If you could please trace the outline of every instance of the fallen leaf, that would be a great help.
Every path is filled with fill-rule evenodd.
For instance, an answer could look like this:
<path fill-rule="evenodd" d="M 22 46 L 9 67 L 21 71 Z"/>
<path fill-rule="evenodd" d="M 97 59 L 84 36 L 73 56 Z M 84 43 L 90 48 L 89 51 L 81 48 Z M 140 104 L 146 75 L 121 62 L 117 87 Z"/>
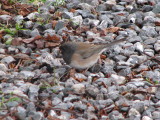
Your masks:
<path fill-rule="evenodd" d="M 36 35 L 38 36 L 34 37 L 35 40 L 38 40 L 44 38 L 40 35 Z"/>
<path fill-rule="evenodd" d="M 70 8 L 70 12 L 75 13 L 76 11 L 76 10 L 72 8 L 71 10 Z"/>
<path fill-rule="evenodd" d="M 57 21 L 55 19 L 53 22 L 52 20 L 52 25 L 53 29 L 54 29 L 57 23 Z"/>
<path fill-rule="evenodd" d="M 21 44 L 23 39 L 20 37 L 16 38 L 15 37 L 12 41 L 12 45 L 17 46 Z"/>
<path fill-rule="evenodd" d="M 100 57 L 102 59 L 106 59 L 106 55 L 101 54 Z"/>
<path fill-rule="evenodd" d="M 55 47 L 60 45 L 60 43 L 48 42 L 46 42 L 45 45 L 45 47 Z"/>
<path fill-rule="evenodd" d="M 122 28 L 118 27 L 110 27 L 112 28 L 108 28 L 107 27 L 106 32 L 108 32 L 114 33 L 120 30 L 124 30 Z"/>
<path fill-rule="evenodd" d="M 2 10 L 0 10 L 0 15 L 11 15 L 9 12 Z"/>
<path fill-rule="evenodd" d="M 29 39 L 23 39 L 22 41 L 25 43 L 30 43 L 34 41 L 36 39 L 32 38 L 27 38 Z"/>
<path fill-rule="evenodd" d="M 44 39 L 48 41 L 60 42 L 60 36 L 56 35 L 56 34 L 52 36 L 48 34 L 48 36 Z"/>
<path fill-rule="evenodd" d="M 160 26 L 160 22 L 156 21 L 155 24 L 156 26 Z"/>

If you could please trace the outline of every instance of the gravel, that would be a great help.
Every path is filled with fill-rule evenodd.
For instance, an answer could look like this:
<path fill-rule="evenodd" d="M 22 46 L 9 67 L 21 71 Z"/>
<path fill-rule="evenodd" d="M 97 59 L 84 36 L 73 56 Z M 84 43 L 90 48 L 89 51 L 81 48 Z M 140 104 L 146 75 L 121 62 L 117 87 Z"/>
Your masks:
<path fill-rule="evenodd" d="M 33 6 L 34 3 L 23 5 L 27 8 L 24 11 L 21 4 L 15 10 L 6 3 L 2 3 L 2 10 L 7 11 L 0 15 L 1 30 L 0 33 L 0 100 L 1 107 L 0 114 L 0 119 L 9 120 L 19 119 L 20 120 L 82 120 L 90 120 L 94 119 L 99 120 L 160 120 L 160 90 L 159 86 L 160 82 L 160 35 L 160 2 L 157 0 L 118 0 L 109 0 L 105 1 L 101 0 L 60 0 L 59 3 L 55 0 L 46 0 L 46 3 L 36 3 L 40 7 Z M 99 44 L 109 43 L 114 40 L 118 40 L 125 37 L 127 41 L 105 50 L 101 57 L 101 61 L 91 68 L 83 71 L 77 70 L 73 72 L 69 66 L 65 64 L 60 53 L 59 46 L 62 43 L 67 41 L 82 42 L 87 42 Z M 21 28 L 15 27 L 19 24 Z"/>

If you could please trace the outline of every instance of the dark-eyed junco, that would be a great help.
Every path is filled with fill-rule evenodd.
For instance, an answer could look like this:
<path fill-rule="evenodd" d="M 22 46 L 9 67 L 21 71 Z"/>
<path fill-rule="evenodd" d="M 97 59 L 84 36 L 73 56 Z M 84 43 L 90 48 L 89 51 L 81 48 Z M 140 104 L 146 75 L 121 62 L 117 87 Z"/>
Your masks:
<path fill-rule="evenodd" d="M 100 58 L 100 54 L 108 48 L 111 47 L 111 46 L 119 43 L 125 41 L 124 39 L 120 39 L 122 40 L 117 40 L 108 44 L 99 45 L 89 44 L 91 43 L 79 42 L 67 42 L 61 45 L 60 48 L 63 58 L 66 63 L 72 67 L 76 69 L 84 69 L 92 67 L 98 60 Z"/>

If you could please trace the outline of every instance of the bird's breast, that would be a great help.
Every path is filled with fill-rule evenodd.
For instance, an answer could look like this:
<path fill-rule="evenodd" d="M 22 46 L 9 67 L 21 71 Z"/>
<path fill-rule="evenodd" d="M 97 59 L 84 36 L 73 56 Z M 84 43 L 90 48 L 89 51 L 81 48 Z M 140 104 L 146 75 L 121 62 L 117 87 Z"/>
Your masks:
<path fill-rule="evenodd" d="M 70 66 L 77 69 L 84 69 L 92 67 L 98 60 L 100 56 L 98 55 L 100 54 L 95 54 L 87 58 L 83 59 L 81 55 L 79 54 L 74 54 L 72 57 L 71 61 Z"/>

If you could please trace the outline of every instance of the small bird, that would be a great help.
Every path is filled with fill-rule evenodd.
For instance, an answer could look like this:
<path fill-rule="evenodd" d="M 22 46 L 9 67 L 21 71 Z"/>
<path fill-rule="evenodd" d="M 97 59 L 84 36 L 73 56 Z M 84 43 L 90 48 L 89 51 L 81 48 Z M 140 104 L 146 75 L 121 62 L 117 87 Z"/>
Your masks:
<path fill-rule="evenodd" d="M 100 54 L 102 54 L 102 52 L 103 52 L 108 48 L 112 46 L 121 42 L 122 42 L 126 41 L 123 39 L 119 39 L 121 40 L 117 40 L 108 44 L 99 45 L 89 44 L 91 43 L 79 42 L 69 42 L 63 43 L 60 47 L 60 51 L 61 49 L 62 56 L 65 62 L 70 66 L 76 69 L 80 69 L 79 70 L 88 68 L 92 67 L 96 62 L 97 64 L 98 59 L 100 58 Z"/>

